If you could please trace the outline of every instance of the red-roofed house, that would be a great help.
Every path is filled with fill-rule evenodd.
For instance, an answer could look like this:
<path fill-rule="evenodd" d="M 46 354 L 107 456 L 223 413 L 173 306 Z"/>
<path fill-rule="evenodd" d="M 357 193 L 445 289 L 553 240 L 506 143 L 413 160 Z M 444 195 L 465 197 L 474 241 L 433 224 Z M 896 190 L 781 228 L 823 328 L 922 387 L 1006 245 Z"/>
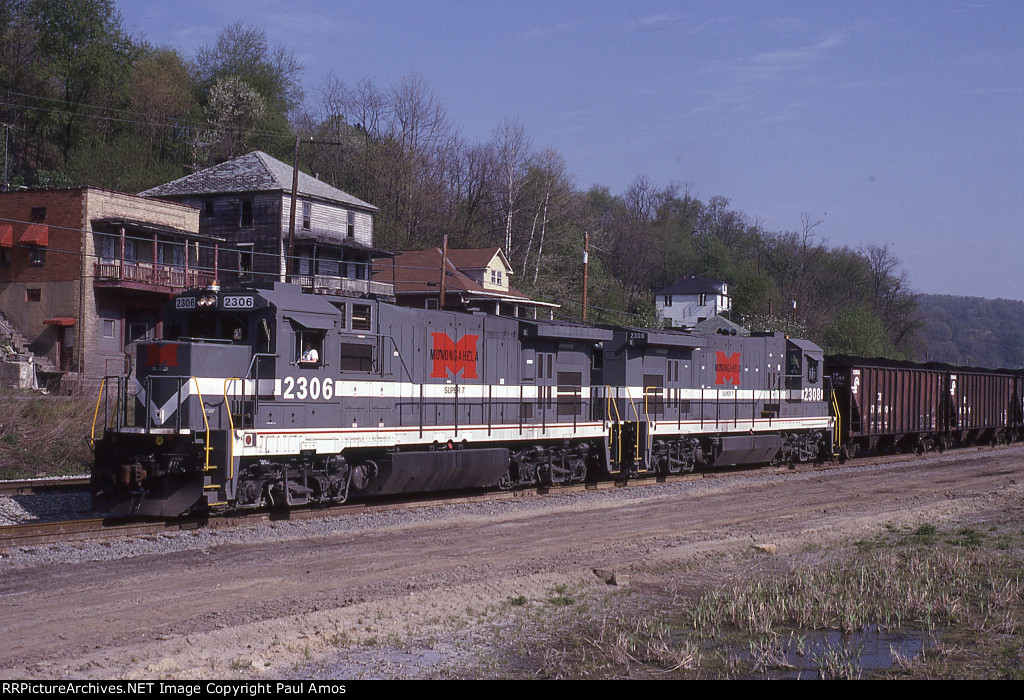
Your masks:
<path fill-rule="evenodd" d="M 496 315 L 529 318 L 551 318 L 558 304 L 533 300 L 525 294 L 509 286 L 509 279 L 513 271 L 501 250 L 497 247 L 466 249 L 448 249 L 445 264 L 445 278 L 444 309 L 478 311 Z M 414 251 L 397 251 L 395 259 L 377 259 L 374 264 L 374 281 L 394 284 L 394 292 L 397 303 L 409 307 L 435 309 L 440 307 L 442 251 L 439 247 Z"/>

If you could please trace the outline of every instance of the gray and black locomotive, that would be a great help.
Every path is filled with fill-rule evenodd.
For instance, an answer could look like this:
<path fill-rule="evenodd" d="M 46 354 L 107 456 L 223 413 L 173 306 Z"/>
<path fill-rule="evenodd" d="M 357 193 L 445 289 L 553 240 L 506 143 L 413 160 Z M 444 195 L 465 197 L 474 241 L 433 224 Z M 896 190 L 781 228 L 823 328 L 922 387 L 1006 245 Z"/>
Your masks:
<path fill-rule="evenodd" d="M 400 307 L 379 300 L 311 295 L 290 284 L 274 283 L 265 287 L 189 291 L 174 298 L 165 325 L 165 340 L 139 343 L 134 375 L 104 379 L 93 428 L 92 491 L 96 510 L 119 515 L 173 516 L 193 512 L 345 501 L 349 498 L 456 489 L 541 485 L 686 472 L 696 467 L 807 460 L 834 451 L 834 425 L 822 351 L 812 343 L 770 333 L 746 337 L 692 334 L 680 331 L 610 327 Z"/>

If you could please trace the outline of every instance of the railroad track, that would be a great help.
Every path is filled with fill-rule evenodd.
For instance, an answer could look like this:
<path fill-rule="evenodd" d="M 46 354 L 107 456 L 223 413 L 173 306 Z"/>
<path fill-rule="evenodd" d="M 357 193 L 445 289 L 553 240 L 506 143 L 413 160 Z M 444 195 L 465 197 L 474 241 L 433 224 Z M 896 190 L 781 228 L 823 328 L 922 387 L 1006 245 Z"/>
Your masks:
<path fill-rule="evenodd" d="M 640 487 L 657 483 L 673 483 L 711 478 L 732 478 L 753 475 L 796 473 L 837 468 L 839 463 L 807 463 L 794 466 L 758 467 L 740 466 L 666 477 L 636 479 L 625 482 L 603 482 L 511 491 L 498 491 L 466 495 L 420 495 L 414 499 L 407 498 L 282 511 L 264 511 L 218 516 L 182 518 L 170 520 L 128 520 L 104 518 L 19 524 L 0 527 L 0 550 L 15 547 L 157 535 L 183 530 L 205 528 L 218 530 L 282 520 L 298 521 L 411 508 L 470 503 L 478 503 L 618 488 Z M 915 460 L 914 455 L 888 455 L 858 459 L 846 464 L 854 466 Z M 57 480 L 41 488 L 60 488 L 59 482 L 71 482 L 71 479 Z M 991 449 L 978 447 L 960 450 L 966 455 L 974 450 Z M 0 482 L 0 493 L 11 493 L 4 490 L 10 482 Z M 80 488 L 89 481 L 85 476 L 75 488 Z M 45 480 L 27 480 L 34 483 Z"/>
<path fill-rule="evenodd" d="M 7 496 L 43 493 L 47 492 L 79 490 L 89 487 L 90 481 L 90 476 L 78 476 L 76 477 L 66 477 L 31 479 L 7 480 L 0 480 L 0 496 Z"/>
<path fill-rule="evenodd" d="M 759 470 L 738 468 L 666 477 L 637 479 L 626 482 L 602 482 L 591 484 L 579 484 L 512 491 L 497 491 L 465 495 L 420 495 L 414 499 L 399 497 L 386 500 L 280 511 L 266 511 L 162 520 L 128 520 L 108 518 L 56 521 L 0 526 L 0 551 L 8 548 L 128 537 L 153 536 L 181 530 L 208 529 L 225 529 L 282 520 L 297 521 L 412 508 L 471 503 L 480 503 L 617 488 L 627 488 L 653 484 L 742 475 L 746 473 L 768 473 L 793 471 L 785 467 L 763 467 Z"/>

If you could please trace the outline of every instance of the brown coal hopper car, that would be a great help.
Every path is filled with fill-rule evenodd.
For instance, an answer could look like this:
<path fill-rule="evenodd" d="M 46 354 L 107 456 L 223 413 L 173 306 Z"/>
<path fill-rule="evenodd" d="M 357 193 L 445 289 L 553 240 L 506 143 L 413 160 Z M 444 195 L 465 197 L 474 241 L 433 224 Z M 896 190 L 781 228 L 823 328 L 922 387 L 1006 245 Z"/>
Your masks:
<path fill-rule="evenodd" d="M 889 452 L 920 452 L 976 444 L 994 444 L 1022 439 L 1024 432 L 1021 401 L 1024 373 L 1016 370 L 990 370 L 933 363 L 925 364 L 844 356 L 826 356 L 826 372 L 834 392 L 833 412 L 836 417 L 841 456 L 852 457 L 866 451 Z"/>

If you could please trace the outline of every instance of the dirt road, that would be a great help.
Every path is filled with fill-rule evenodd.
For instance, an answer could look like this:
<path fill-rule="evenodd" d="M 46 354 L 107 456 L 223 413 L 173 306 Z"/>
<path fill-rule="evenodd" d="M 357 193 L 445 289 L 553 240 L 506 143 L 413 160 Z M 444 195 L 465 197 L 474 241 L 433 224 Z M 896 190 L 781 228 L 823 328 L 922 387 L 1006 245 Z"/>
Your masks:
<path fill-rule="evenodd" d="M 438 664 L 458 664 L 458 653 L 446 640 L 472 633 L 493 608 L 514 597 L 540 596 L 560 585 L 608 586 L 593 571 L 615 572 L 635 586 L 660 566 L 704 567 L 711 581 L 724 553 L 747 551 L 756 543 L 780 555 L 875 533 L 886 525 L 947 524 L 969 515 L 973 522 L 1010 513 L 1024 523 L 1024 447 L 959 451 L 893 463 L 776 475 L 761 474 L 485 504 L 448 506 L 356 518 L 342 523 L 279 523 L 223 533 L 182 533 L 130 543 L 83 544 L 4 553 L 0 560 L 0 678 L 212 678 L 299 675 L 312 664 L 330 664 L 357 648 L 379 663 L 396 663 L 383 649 L 404 648 L 415 676 Z"/>

